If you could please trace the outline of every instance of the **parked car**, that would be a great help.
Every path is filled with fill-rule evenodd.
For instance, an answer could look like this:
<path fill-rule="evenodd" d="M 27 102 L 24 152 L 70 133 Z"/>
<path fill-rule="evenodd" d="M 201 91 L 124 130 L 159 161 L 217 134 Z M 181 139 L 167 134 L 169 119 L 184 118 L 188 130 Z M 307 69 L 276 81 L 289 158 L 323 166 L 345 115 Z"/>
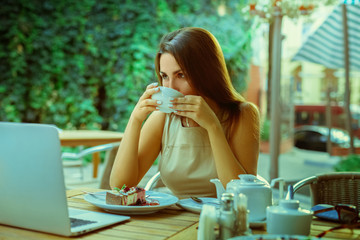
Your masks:
<path fill-rule="evenodd" d="M 295 115 L 295 127 L 306 125 L 310 125 L 323 126 L 326 124 L 326 114 L 327 106 L 323 104 L 318 105 L 294 105 Z M 332 118 L 331 116 L 332 127 L 337 128 L 345 128 L 345 123 L 344 119 L 346 118 L 344 107 L 340 105 L 331 105 L 331 112 Z M 351 124 L 354 136 L 360 138 L 360 105 L 351 104 L 350 109 L 352 116 Z"/>
<path fill-rule="evenodd" d="M 301 149 L 310 150 L 316 151 L 327 152 L 327 140 L 329 132 L 328 128 L 323 126 L 304 125 L 300 127 L 296 127 L 294 133 L 294 146 Z M 333 147 L 334 146 L 345 148 L 350 148 L 350 137 L 347 131 L 341 129 L 335 128 L 331 128 L 331 137 L 330 139 Z M 360 139 L 354 137 L 354 147 L 360 147 Z"/>

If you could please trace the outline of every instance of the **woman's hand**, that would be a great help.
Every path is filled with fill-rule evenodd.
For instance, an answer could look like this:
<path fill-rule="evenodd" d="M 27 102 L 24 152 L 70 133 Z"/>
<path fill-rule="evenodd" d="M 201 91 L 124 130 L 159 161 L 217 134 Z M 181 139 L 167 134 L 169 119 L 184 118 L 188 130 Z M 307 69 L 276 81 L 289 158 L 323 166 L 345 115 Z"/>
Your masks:
<path fill-rule="evenodd" d="M 176 98 L 170 102 L 174 104 L 173 109 L 177 110 L 176 114 L 180 116 L 191 118 L 193 120 L 202 127 L 208 130 L 216 123 L 219 122 L 218 118 L 214 112 L 205 100 L 201 96 L 189 95 L 184 96 L 186 97 Z"/>
<path fill-rule="evenodd" d="M 141 123 L 145 120 L 150 113 L 154 111 L 159 104 L 161 104 L 161 101 L 159 101 L 151 99 L 151 96 L 157 92 L 161 91 L 160 90 L 158 86 L 158 83 L 153 83 L 149 85 L 148 85 L 145 91 L 139 99 L 139 100 L 134 109 L 131 115 L 132 119 Z"/>

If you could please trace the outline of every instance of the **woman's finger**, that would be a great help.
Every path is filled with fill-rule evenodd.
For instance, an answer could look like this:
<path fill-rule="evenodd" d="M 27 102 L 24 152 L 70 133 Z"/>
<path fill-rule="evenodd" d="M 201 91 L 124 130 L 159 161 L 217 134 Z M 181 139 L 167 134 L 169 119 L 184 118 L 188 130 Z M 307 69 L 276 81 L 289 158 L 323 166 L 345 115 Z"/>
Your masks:
<path fill-rule="evenodd" d="M 178 111 L 185 112 L 193 112 L 197 110 L 196 105 L 188 104 L 179 103 L 177 104 L 173 104 L 172 108 L 171 106 L 170 108 L 171 108 Z"/>
<path fill-rule="evenodd" d="M 146 99 L 150 97 L 157 92 L 161 91 L 160 90 L 160 88 L 155 86 L 156 85 L 150 86 L 153 84 L 150 84 L 146 89 L 141 98 L 144 99 Z"/>
<path fill-rule="evenodd" d="M 154 82 L 150 84 L 146 87 L 146 89 L 150 89 L 153 88 L 158 87 L 158 83 L 156 82 Z"/>
<path fill-rule="evenodd" d="M 203 99 L 201 97 L 197 96 L 187 95 L 188 96 L 177 98 L 170 102 L 173 104 L 173 109 L 183 111 L 198 111 L 200 107 L 201 109 Z"/>
<path fill-rule="evenodd" d="M 199 96 L 189 95 L 185 95 L 187 96 L 176 98 L 175 98 L 170 102 L 177 104 L 190 104 L 194 105 L 195 104 L 199 104 L 201 102 L 202 98 Z"/>

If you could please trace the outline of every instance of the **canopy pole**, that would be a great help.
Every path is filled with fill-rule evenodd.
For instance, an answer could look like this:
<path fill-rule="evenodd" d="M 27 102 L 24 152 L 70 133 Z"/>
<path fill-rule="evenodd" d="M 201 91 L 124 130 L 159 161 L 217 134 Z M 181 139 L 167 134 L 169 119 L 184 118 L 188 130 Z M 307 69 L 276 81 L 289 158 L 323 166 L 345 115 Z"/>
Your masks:
<path fill-rule="evenodd" d="M 282 16 L 280 11 L 275 11 L 273 20 L 274 19 L 272 39 L 272 55 L 271 62 L 272 60 L 271 79 L 271 106 L 270 110 L 271 112 L 270 117 L 271 121 L 270 138 L 270 179 L 278 178 L 279 174 L 279 168 L 278 159 L 280 150 L 281 132 L 281 106 L 280 102 L 281 75 L 281 55 L 282 35 L 281 30 L 282 20 Z"/>
<path fill-rule="evenodd" d="M 345 122 L 345 126 L 347 131 L 348 131 L 350 138 L 350 154 L 354 154 L 355 153 L 354 144 L 354 140 L 351 123 L 352 121 L 352 117 L 350 109 L 350 73 L 349 52 L 348 32 L 347 15 L 347 11 L 346 4 L 342 4 L 342 8 L 343 30 L 344 52 L 344 57 L 345 79 L 345 87 L 344 106 L 346 115 Z"/>
<path fill-rule="evenodd" d="M 332 129 L 331 131 L 332 125 L 332 112 L 331 95 L 332 89 L 328 81 L 327 85 L 326 96 L 327 101 L 326 106 L 326 115 L 325 121 L 326 119 L 326 125 L 328 128 L 328 132 L 326 148 L 329 155 L 332 155 L 332 150 L 331 135 Z"/>

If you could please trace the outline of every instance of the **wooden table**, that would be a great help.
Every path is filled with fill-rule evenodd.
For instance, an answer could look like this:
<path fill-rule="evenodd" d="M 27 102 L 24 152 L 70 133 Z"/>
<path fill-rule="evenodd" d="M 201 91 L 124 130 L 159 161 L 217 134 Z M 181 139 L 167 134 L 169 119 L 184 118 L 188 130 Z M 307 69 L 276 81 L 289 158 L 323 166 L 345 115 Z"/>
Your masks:
<path fill-rule="evenodd" d="M 197 239 L 197 227 L 199 219 L 199 214 L 192 213 L 181 209 L 175 206 L 173 206 L 155 213 L 144 215 L 132 215 L 130 220 L 77 237 L 73 237 L 69 238 L 38 232 L 12 227 L 0 225 L 0 240 L 21 239 L 77 239 L 112 240 L 127 239 L 168 239 L 178 240 L 189 239 Z M 67 190 L 68 204 L 71 207 L 102 212 L 102 210 L 90 204 L 83 199 L 83 194 L 82 190 L 95 192 L 104 190 L 83 188 L 81 189 Z"/>
<path fill-rule="evenodd" d="M 62 146 L 67 146 L 71 147 L 84 146 L 90 147 L 109 143 L 116 142 L 120 142 L 123 137 L 123 133 L 119 132 L 99 130 L 62 130 L 59 134 L 60 141 Z M 98 174 L 98 167 L 100 163 L 100 153 L 98 152 L 93 154 L 93 177 L 96 178 Z"/>
<path fill-rule="evenodd" d="M 358 228 L 359 229 L 354 229 L 353 232 L 349 229 L 343 229 L 335 230 L 331 232 L 329 232 L 321 239 L 347 239 L 345 240 L 354 239 L 360 239 L 360 229 Z M 316 237 L 319 234 L 334 227 L 338 226 L 341 224 L 332 222 L 320 220 L 318 218 L 314 217 L 312 221 L 311 228 L 310 236 Z M 266 229 L 253 229 L 252 232 L 254 234 L 267 234 Z"/>
<path fill-rule="evenodd" d="M 176 206 L 171 206 L 156 213 L 144 215 L 132 215 L 130 220 L 77 237 L 72 239 L 99 239 L 103 240 L 132 239 L 170 239 L 174 240 L 193 239 L 197 239 L 197 230 L 199 218 L 199 214 L 188 212 Z M 38 232 L 0 225 L 0 240 L 19 239 L 69 239 L 69 238 Z M 102 210 L 88 203 L 84 200 L 82 195 L 84 194 L 82 190 L 95 192 L 104 190 L 96 189 L 82 188 L 82 189 L 67 190 L 68 204 L 71 207 L 102 212 Z M 342 229 L 326 234 L 326 239 L 360 239 L 360 229 L 354 229 L 353 233 L 348 229 Z M 315 236 L 326 230 L 339 225 L 336 223 L 318 220 L 314 217 L 311 228 L 311 236 Z M 267 234 L 265 228 L 259 229 L 252 229 L 252 234 Z"/>

